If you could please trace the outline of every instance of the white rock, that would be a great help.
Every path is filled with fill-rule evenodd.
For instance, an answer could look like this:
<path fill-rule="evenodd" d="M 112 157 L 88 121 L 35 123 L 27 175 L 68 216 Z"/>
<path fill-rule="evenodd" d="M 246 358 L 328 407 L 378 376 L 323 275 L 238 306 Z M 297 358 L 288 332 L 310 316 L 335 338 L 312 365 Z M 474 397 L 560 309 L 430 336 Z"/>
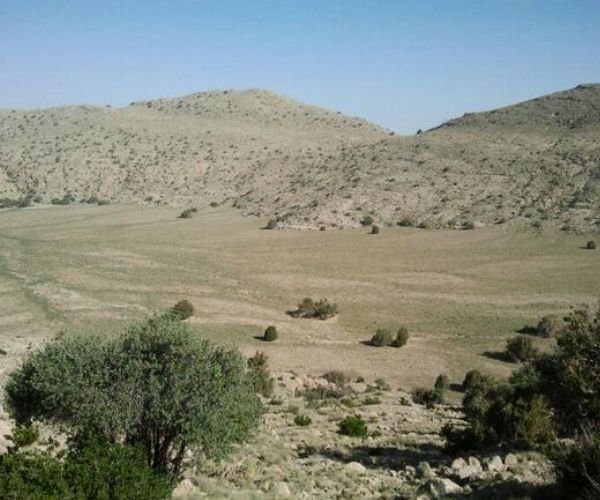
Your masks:
<path fill-rule="evenodd" d="M 505 458 L 504 463 L 506 467 L 517 465 L 519 463 L 517 458 L 515 454 L 510 453 L 508 454 L 507 454 Z"/>
<path fill-rule="evenodd" d="M 344 470 L 347 474 L 355 476 L 356 475 L 361 475 L 365 473 L 366 469 L 363 465 L 358 462 L 350 462 L 344 466 Z"/>
<path fill-rule="evenodd" d="M 449 479 L 445 478 L 435 478 L 430 480 L 427 486 L 430 494 L 433 498 L 444 498 L 450 495 L 461 493 L 463 490 L 460 486 Z"/>
<path fill-rule="evenodd" d="M 457 471 L 463 468 L 468 465 L 467 464 L 466 461 L 462 458 L 457 458 L 452 462 L 451 467 L 453 470 Z"/>
<path fill-rule="evenodd" d="M 487 470 L 494 472 L 500 472 L 504 470 L 504 465 L 501 458 L 497 455 L 491 457 L 486 463 Z"/>
<path fill-rule="evenodd" d="M 278 481 L 271 486 L 270 490 L 276 498 L 287 498 L 291 497 L 291 492 L 287 483 L 282 481 Z"/>
<path fill-rule="evenodd" d="M 425 462 L 420 462 L 417 469 L 418 469 L 419 477 L 421 477 L 425 479 L 431 479 L 436 477 L 436 473 L 433 470 L 428 462 L 424 461 Z"/>

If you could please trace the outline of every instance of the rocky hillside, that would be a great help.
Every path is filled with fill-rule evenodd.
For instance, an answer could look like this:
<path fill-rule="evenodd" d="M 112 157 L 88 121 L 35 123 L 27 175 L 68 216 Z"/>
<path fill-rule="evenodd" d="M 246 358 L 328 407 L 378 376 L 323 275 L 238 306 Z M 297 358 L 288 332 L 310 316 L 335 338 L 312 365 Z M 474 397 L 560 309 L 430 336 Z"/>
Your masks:
<path fill-rule="evenodd" d="M 399 137 L 368 122 L 304 104 L 264 91 L 224 91 L 195 94 L 180 98 L 139 102 L 119 109 L 84 106 L 25 111 L 13 110 L 0 111 L 0 194 L 5 206 L 28 195 L 33 202 L 106 199 L 112 202 L 160 203 L 199 207 L 227 202 L 247 213 L 278 218 L 280 225 L 303 228 L 356 226 L 367 213 L 382 225 L 408 224 L 432 227 L 467 227 L 521 220 L 538 227 L 547 224 L 574 229 L 599 229 L 600 216 L 600 85 L 586 85 L 490 112 L 468 114 L 416 136 Z"/>

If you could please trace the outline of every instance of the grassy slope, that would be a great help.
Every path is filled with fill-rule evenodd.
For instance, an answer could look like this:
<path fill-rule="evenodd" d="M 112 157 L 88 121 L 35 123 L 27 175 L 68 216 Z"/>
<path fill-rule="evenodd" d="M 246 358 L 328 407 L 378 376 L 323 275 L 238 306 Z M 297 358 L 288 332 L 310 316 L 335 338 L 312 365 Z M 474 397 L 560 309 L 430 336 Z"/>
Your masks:
<path fill-rule="evenodd" d="M 196 316 L 189 321 L 202 333 L 220 341 L 237 343 L 248 354 L 260 349 L 270 354 L 274 369 L 316 373 L 335 368 L 353 369 L 367 377 L 382 376 L 404 387 L 431 383 L 438 373 L 447 372 L 458 379 L 474 365 L 497 374 L 506 374 L 512 366 L 483 356 L 483 351 L 499 351 L 515 330 L 547 313 L 566 312 L 571 304 L 592 303 L 600 296 L 597 274 L 600 267 L 598 252 L 581 249 L 587 238 L 554 231 L 535 233 L 511 228 L 470 231 L 425 231 L 413 229 L 384 229 L 379 236 L 368 235 L 365 230 L 310 232 L 258 230 L 264 221 L 243 217 L 229 209 L 202 210 L 194 219 L 180 220 L 176 209 L 123 206 L 57 208 L 5 211 L 0 219 L 1 269 L 0 346 L 10 351 L 3 368 L 9 369 L 30 340 L 35 343 L 62 328 L 93 328 L 140 318 L 186 297 L 196 306 Z M 339 304 L 341 315 L 326 322 L 292 319 L 284 313 L 305 296 L 327 297 Z M 404 349 L 377 349 L 361 345 L 378 326 L 396 327 L 406 323 L 413 336 Z M 281 331 L 280 339 L 271 345 L 255 339 L 271 323 Z"/>

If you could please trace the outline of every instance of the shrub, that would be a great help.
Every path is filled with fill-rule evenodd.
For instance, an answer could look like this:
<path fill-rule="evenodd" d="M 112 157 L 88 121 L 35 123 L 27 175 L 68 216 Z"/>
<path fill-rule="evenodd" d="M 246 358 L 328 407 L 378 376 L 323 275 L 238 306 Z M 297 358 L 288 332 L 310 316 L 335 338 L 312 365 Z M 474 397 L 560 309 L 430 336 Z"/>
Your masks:
<path fill-rule="evenodd" d="M 478 370 L 474 369 L 467 372 L 463 381 L 462 386 L 463 391 L 474 390 L 489 381 L 489 377 L 485 376 Z"/>
<path fill-rule="evenodd" d="M 252 386 L 255 392 L 264 396 L 265 397 L 269 397 L 272 395 L 274 387 L 274 380 L 268 369 L 268 356 L 262 352 L 256 352 L 253 357 L 249 358 L 247 363 L 249 370 L 249 375 Z"/>
<path fill-rule="evenodd" d="M 401 347 L 405 345 L 408 341 L 409 337 L 409 333 L 407 327 L 403 326 L 401 326 L 397 332 L 396 336 L 392 342 L 390 344 L 394 347 Z"/>
<path fill-rule="evenodd" d="M 508 359 L 513 362 L 523 362 L 531 359 L 536 355 L 536 351 L 530 338 L 521 336 L 519 337 L 515 337 L 507 341 L 505 352 Z"/>
<path fill-rule="evenodd" d="M 174 318 L 182 321 L 189 318 L 189 317 L 193 316 L 194 312 L 194 308 L 192 304 L 187 300 L 181 300 L 172 307 L 170 311 Z"/>
<path fill-rule="evenodd" d="M 381 399 L 378 397 L 366 397 L 363 402 L 364 405 L 376 405 L 381 404 Z"/>
<path fill-rule="evenodd" d="M 462 229 L 465 230 L 471 230 L 475 229 L 475 225 L 473 221 L 465 221 L 462 225 Z"/>
<path fill-rule="evenodd" d="M 10 453 L 0 456 L 0 498 L 14 498 L 59 500 L 64 498 L 75 499 L 102 499 L 163 500 L 170 497 L 172 484 L 167 476 L 153 472 L 146 462 L 144 451 L 140 448 L 97 440 L 78 445 L 69 452 L 63 462 L 46 453 L 36 452 Z"/>
<path fill-rule="evenodd" d="M 1 348 L 0 349 L 0 355 L 4 356 L 7 355 L 7 351 Z"/>
<path fill-rule="evenodd" d="M 37 427 L 32 424 L 27 425 L 15 426 L 12 430 L 12 434 L 10 438 L 14 445 L 14 447 L 19 448 L 31 445 L 38 440 L 39 436 L 39 431 Z"/>
<path fill-rule="evenodd" d="M 587 249 L 591 250 L 596 249 L 596 242 L 592 240 L 591 240 L 586 243 L 586 249 Z"/>
<path fill-rule="evenodd" d="M 364 217 L 361 219 L 360 224 L 364 226 L 371 226 L 374 222 L 374 220 L 372 216 L 368 215 Z"/>
<path fill-rule="evenodd" d="M 541 318 L 536 327 L 536 335 L 545 338 L 552 337 L 558 334 L 561 330 L 562 324 L 558 317 L 552 315 L 548 315 Z"/>
<path fill-rule="evenodd" d="M 443 401 L 443 395 L 441 392 L 434 389 L 418 388 L 412 391 L 411 395 L 414 403 L 423 405 L 429 408 L 433 408 L 437 404 L 441 404 Z"/>
<path fill-rule="evenodd" d="M 349 383 L 352 378 L 347 374 L 342 371 L 338 370 L 332 370 L 325 373 L 322 377 L 329 382 L 342 387 Z"/>
<path fill-rule="evenodd" d="M 387 346 L 391 344 L 393 340 L 392 335 L 389 329 L 378 328 L 375 333 L 371 339 L 371 345 L 379 347 L 383 346 Z"/>
<path fill-rule="evenodd" d="M 365 421 L 361 417 L 356 415 L 357 416 L 348 416 L 342 420 L 339 424 L 339 433 L 343 435 L 354 437 L 365 437 L 368 432 L 368 427 Z"/>
<path fill-rule="evenodd" d="M 600 434 L 586 430 L 571 445 L 565 444 L 552 453 L 556 463 L 556 467 L 562 488 L 563 498 L 569 498 L 592 499 L 600 497 Z"/>
<path fill-rule="evenodd" d="M 314 318 L 324 320 L 334 316 L 338 313 L 337 305 L 328 301 L 328 299 L 321 299 L 316 302 L 310 298 L 306 298 L 297 306 L 296 310 L 290 312 L 289 314 L 294 317 L 301 318 Z"/>
<path fill-rule="evenodd" d="M 209 207 L 215 208 L 219 206 L 219 203 L 215 201 L 211 201 L 209 205 L 211 206 Z"/>
<path fill-rule="evenodd" d="M 162 315 L 132 326 L 119 336 L 104 335 L 60 336 L 29 356 L 20 368 L 10 374 L 5 387 L 7 408 L 19 425 L 35 419 L 59 424 L 73 436 L 86 436 L 91 432 L 111 442 L 124 437 L 126 442 L 140 443 L 153 470 L 175 474 L 179 473 L 185 452 L 192 447 L 209 456 L 220 456 L 234 443 L 246 439 L 257 426 L 261 410 L 260 401 L 253 392 L 241 355 L 237 351 L 215 346 L 191 333 L 184 324 L 168 315 Z"/>
<path fill-rule="evenodd" d="M 382 378 L 376 378 L 374 381 L 375 386 L 378 390 L 385 391 L 389 391 L 391 388 L 389 384 Z"/>
<path fill-rule="evenodd" d="M 311 424 L 312 422 L 311 418 L 307 415 L 299 414 L 294 419 L 294 423 L 299 426 L 307 426 Z"/>
<path fill-rule="evenodd" d="M 278 332 L 275 326 L 272 325 L 267 327 L 265 331 L 263 336 L 263 340 L 270 342 L 276 340 L 278 337 Z"/>
<path fill-rule="evenodd" d="M 184 219 L 190 218 L 194 215 L 193 214 L 197 212 L 197 209 L 195 208 L 190 208 L 183 210 L 178 217 Z"/>
<path fill-rule="evenodd" d="M 267 223 L 265 227 L 265 229 L 270 230 L 276 229 L 278 224 L 277 225 L 277 221 L 274 219 L 270 219 Z"/>
<path fill-rule="evenodd" d="M 447 376 L 442 374 L 437 377 L 435 382 L 434 385 L 434 390 L 435 390 L 441 393 L 442 397 L 446 393 L 450 386 L 449 380 Z"/>
<path fill-rule="evenodd" d="M 370 234 L 371 234 L 375 235 L 380 233 L 380 229 L 379 226 L 375 225 L 374 224 L 371 228 L 371 230 Z"/>
<path fill-rule="evenodd" d="M 413 220 L 409 217 L 403 217 L 397 224 L 398 226 L 405 227 L 410 227 L 414 226 L 414 224 Z"/>

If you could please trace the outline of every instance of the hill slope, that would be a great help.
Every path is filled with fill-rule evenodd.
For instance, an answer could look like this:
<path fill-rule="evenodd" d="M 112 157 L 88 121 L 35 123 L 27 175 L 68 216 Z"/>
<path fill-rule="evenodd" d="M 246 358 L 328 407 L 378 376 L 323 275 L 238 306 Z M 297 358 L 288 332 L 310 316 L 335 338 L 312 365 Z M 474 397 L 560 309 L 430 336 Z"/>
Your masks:
<path fill-rule="evenodd" d="M 93 197 L 121 202 L 163 203 L 204 206 L 212 202 L 232 204 L 245 212 L 273 216 L 289 227 L 354 226 L 369 212 L 382 224 L 410 223 L 434 227 L 457 227 L 466 222 L 490 224 L 517 219 L 581 229 L 598 228 L 600 212 L 600 85 L 582 85 L 570 90 L 490 112 L 469 114 L 414 137 L 397 137 L 368 122 L 310 106 L 262 90 L 199 93 L 180 98 L 138 102 L 119 109 L 83 106 L 24 111 L 0 111 L 0 196 L 15 200 L 28 194 L 42 202 L 71 195 L 78 200 Z"/>

